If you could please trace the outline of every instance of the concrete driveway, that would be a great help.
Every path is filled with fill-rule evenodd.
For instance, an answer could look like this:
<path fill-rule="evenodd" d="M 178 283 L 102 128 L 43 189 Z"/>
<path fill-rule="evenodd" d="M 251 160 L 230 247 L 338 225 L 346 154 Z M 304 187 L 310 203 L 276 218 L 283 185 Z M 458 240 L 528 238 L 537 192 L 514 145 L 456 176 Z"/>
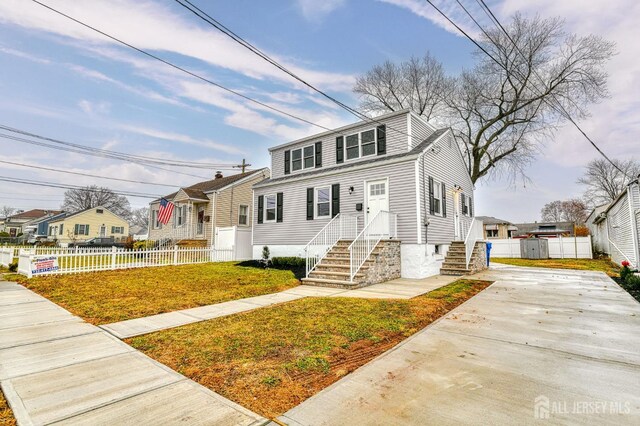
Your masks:
<path fill-rule="evenodd" d="M 480 277 L 497 281 L 492 286 L 429 327 L 285 414 L 279 420 L 290 425 L 320 425 L 353 424 L 363 425 L 426 424 L 640 424 L 640 304 L 602 273 L 530 268 L 506 267 L 483 273 Z"/>

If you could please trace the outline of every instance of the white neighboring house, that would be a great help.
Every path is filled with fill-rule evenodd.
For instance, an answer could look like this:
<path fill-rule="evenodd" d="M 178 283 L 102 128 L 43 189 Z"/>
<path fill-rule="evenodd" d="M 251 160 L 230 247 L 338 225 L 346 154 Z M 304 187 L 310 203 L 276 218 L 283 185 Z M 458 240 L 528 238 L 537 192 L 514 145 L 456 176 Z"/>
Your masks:
<path fill-rule="evenodd" d="M 410 278 L 420 278 L 437 274 L 453 241 L 463 242 L 473 222 L 474 187 L 459 148 L 450 129 L 438 129 L 407 109 L 377 117 L 374 123 L 363 121 L 270 148 L 272 177 L 254 185 L 253 247 L 255 259 L 260 257 L 263 246 L 268 246 L 272 256 L 291 256 L 310 257 L 309 253 L 315 250 L 315 260 L 307 261 L 308 276 L 318 277 L 312 284 L 341 285 L 340 280 L 348 277 L 353 285 L 353 274 L 364 268 L 375 269 L 377 264 L 365 255 L 373 247 L 363 248 L 356 266 L 339 263 L 350 243 L 365 231 L 376 234 L 386 242 L 398 244 L 400 248 L 388 248 L 399 256 L 399 260 L 389 254 L 385 261 L 388 268 L 396 268 L 395 274 Z M 316 270 L 316 262 L 326 262 L 323 274 Z M 462 251 L 461 258 L 465 258 L 465 249 L 458 247 Z"/>
<path fill-rule="evenodd" d="M 587 224 L 593 237 L 594 245 L 597 250 L 610 255 L 611 259 L 618 264 L 625 260 L 629 261 L 635 268 L 639 267 L 640 261 L 640 186 L 637 178 L 635 181 L 631 182 L 623 192 L 617 196 L 615 200 L 608 205 L 600 206 L 593 210 L 587 219 Z"/>

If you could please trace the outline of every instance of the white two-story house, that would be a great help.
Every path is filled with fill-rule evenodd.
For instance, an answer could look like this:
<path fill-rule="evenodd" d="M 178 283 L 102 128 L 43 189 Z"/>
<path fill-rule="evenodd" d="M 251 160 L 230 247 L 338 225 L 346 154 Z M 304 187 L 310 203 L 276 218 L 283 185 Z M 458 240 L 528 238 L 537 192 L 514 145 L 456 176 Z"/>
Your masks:
<path fill-rule="evenodd" d="M 399 276 L 417 278 L 438 274 L 452 242 L 466 240 L 472 223 L 474 207 L 474 188 L 459 148 L 450 129 L 437 129 L 412 112 L 403 110 L 270 148 L 272 177 L 254 185 L 253 248 L 255 258 L 259 258 L 264 246 L 268 246 L 271 256 L 296 256 L 307 257 L 308 284 L 351 287 L 368 284 Z M 461 273 L 469 268 L 468 249 L 457 247 L 454 253 L 465 260 Z M 453 269 L 456 265 L 444 263 Z"/>

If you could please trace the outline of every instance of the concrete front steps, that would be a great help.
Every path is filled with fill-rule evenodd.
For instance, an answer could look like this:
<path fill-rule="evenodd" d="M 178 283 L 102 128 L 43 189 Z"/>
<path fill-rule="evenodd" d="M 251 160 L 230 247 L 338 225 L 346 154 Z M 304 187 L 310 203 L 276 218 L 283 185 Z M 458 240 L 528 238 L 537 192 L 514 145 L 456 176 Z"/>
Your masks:
<path fill-rule="evenodd" d="M 466 250 L 465 243 L 460 241 L 453 241 L 450 246 L 444 261 L 440 270 L 440 275 L 445 275 L 460 276 L 472 274 L 476 272 L 471 266 L 479 263 L 479 256 L 481 256 L 481 250 L 479 250 L 479 244 L 483 244 L 485 243 L 478 242 L 474 248 L 469 265 L 468 269 L 466 265 Z"/>
<path fill-rule="evenodd" d="M 386 246 L 391 241 L 381 240 L 355 276 L 353 282 L 350 281 L 350 256 L 348 248 L 352 241 L 350 240 L 340 240 L 334 246 L 312 271 L 307 278 L 302 279 L 303 284 L 308 285 L 336 288 L 349 289 L 356 289 L 381 281 L 371 277 L 369 273 L 376 264 L 376 262 L 380 262 L 379 256 Z M 400 241 L 392 241 L 397 245 Z"/>

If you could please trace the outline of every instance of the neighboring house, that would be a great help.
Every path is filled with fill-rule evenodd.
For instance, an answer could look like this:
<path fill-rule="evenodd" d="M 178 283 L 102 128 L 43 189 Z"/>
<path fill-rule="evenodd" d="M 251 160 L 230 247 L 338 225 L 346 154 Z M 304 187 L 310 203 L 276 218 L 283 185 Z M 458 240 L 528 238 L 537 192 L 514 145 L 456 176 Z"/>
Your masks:
<path fill-rule="evenodd" d="M 4 222 L 4 231 L 9 233 L 10 237 L 15 237 L 21 234 L 25 234 L 26 227 L 41 219 L 53 216 L 61 213 L 61 211 L 57 210 L 31 209 L 33 210 L 24 211 L 13 215 L 6 218 Z"/>
<path fill-rule="evenodd" d="M 23 229 L 27 230 L 31 234 L 28 242 L 32 243 L 37 241 L 39 239 L 45 239 L 48 237 L 49 229 L 49 223 L 58 219 L 62 218 L 67 214 L 64 212 L 60 212 L 60 213 L 33 221 L 28 224 L 23 225 Z"/>
<path fill-rule="evenodd" d="M 418 278 L 437 274 L 452 241 L 463 241 L 473 217 L 474 188 L 459 148 L 450 129 L 437 129 L 412 112 L 404 110 L 377 117 L 374 122 L 360 122 L 284 144 L 269 149 L 272 162 L 272 177 L 254 186 L 253 245 L 254 258 L 260 258 L 264 246 L 268 246 L 272 256 L 305 256 L 305 248 L 312 239 L 315 246 L 323 237 L 313 238 L 334 228 L 350 241 L 378 215 L 380 225 L 388 227 L 374 232 L 401 241 L 397 266 L 402 276 Z M 387 259 L 388 270 L 395 259 Z M 334 272 L 334 277 L 345 277 L 339 273 Z"/>
<path fill-rule="evenodd" d="M 520 223 L 513 225 L 518 229 L 512 233 L 513 238 L 547 237 L 548 238 L 567 237 L 574 236 L 574 222 L 535 222 L 533 223 Z"/>
<path fill-rule="evenodd" d="M 168 224 L 159 223 L 158 214 L 160 199 L 153 201 L 150 205 L 150 215 L 149 240 L 172 243 L 182 243 L 193 242 L 214 246 L 216 233 L 218 228 L 235 226 L 241 228 L 250 229 L 253 211 L 252 196 L 252 186 L 268 177 L 270 171 L 266 168 L 224 177 L 218 172 L 213 180 L 200 182 L 163 197 L 174 204 L 173 214 Z"/>
<path fill-rule="evenodd" d="M 48 228 L 48 240 L 54 240 L 63 245 L 71 243 L 82 242 L 95 238 L 109 238 L 113 237 L 115 242 L 120 242 L 125 241 L 129 234 L 129 226 L 126 220 L 103 206 L 90 208 L 73 213 L 69 213 L 56 219 L 49 221 Z"/>
<path fill-rule="evenodd" d="M 135 241 L 143 241 L 148 239 L 149 233 L 148 229 L 149 228 L 138 225 L 132 225 L 129 230 L 130 234 Z"/>
<path fill-rule="evenodd" d="M 513 237 L 518 229 L 515 225 L 508 221 L 489 216 L 476 216 L 476 219 L 482 221 L 484 234 L 485 238 L 490 239 L 508 239 Z"/>
<path fill-rule="evenodd" d="M 626 189 L 612 202 L 599 213 L 590 215 L 587 222 L 594 240 L 601 242 L 602 251 L 610 255 L 612 260 L 619 264 L 626 259 L 636 268 L 640 267 L 640 186 L 637 179 L 628 185 Z"/>
<path fill-rule="evenodd" d="M 592 243 L 594 251 L 596 252 L 608 254 L 610 252 L 609 247 L 607 224 L 605 212 L 611 204 L 607 203 L 594 208 L 586 219 L 585 223 L 592 237 Z"/>

